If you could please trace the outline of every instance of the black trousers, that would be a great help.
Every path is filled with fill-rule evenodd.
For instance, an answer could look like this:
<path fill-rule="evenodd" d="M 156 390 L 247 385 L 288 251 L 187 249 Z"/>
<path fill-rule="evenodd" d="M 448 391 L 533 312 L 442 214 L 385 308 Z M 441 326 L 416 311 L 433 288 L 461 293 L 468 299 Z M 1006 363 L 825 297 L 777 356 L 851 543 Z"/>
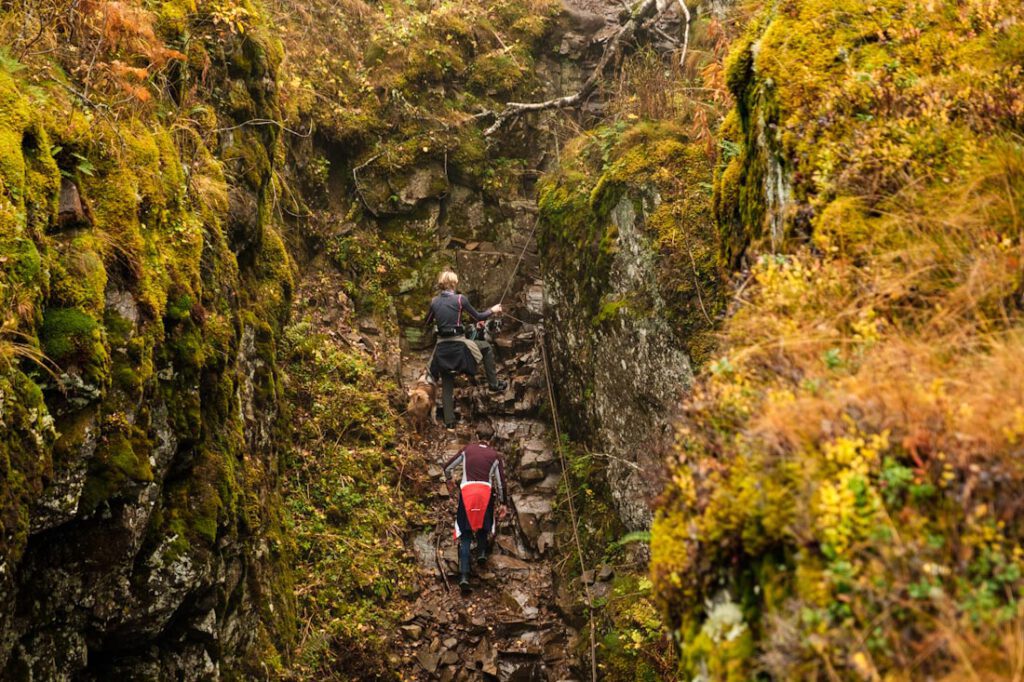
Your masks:
<path fill-rule="evenodd" d="M 455 422 L 454 407 L 454 386 L 455 378 L 453 374 L 447 372 L 442 375 L 442 399 L 444 424 L 451 425 Z M 487 380 L 491 386 L 497 384 L 496 362 L 493 348 L 489 342 L 481 340 L 474 341 L 480 349 L 483 357 L 483 363 Z"/>
<path fill-rule="evenodd" d="M 457 521 L 460 530 L 459 547 L 459 566 L 461 576 L 469 578 L 471 563 L 471 546 L 475 537 L 478 551 L 482 550 L 486 552 L 488 548 L 488 537 L 493 524 L 495 500 L 494 494 L 492 492 L 485 514 L 483 526 L 479 531 L 473 531 L 469 522 L 461 494 L 460 493 L 457 514 Z"/>

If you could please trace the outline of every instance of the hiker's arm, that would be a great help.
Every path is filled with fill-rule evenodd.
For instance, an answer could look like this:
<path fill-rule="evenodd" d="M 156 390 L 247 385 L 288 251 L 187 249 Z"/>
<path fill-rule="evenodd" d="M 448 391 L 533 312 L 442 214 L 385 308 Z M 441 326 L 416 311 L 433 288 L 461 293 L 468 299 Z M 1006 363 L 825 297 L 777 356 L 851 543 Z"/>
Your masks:
<path fill-rule="evenodd" d="M 503 506 L 506 502 L 506 496 L 505 492 L 507 487 L 505 477 L 502 457 L 498 456 L 492 466 L 491 474 L 496 486 L 498 494 L 498 499 Z"/>
<path fill-rule="evenodd" d="M 451 482 L 452 479 L 451 474 L 455 468 L 464 462 L 465 453 L 464 449 L 457 453 L 445 464 L 443 472 L 446 482 Z"/>
<path fill-rule="evenodd" d="M 462 297 L 463 310 L 469 314 L 473 319 L 479 322 L 489 319 L 493 314 L 500 313 L 502 310 L 500 303 L 485 311 L 481 312 L 476 310 L 465 296 Z"/>

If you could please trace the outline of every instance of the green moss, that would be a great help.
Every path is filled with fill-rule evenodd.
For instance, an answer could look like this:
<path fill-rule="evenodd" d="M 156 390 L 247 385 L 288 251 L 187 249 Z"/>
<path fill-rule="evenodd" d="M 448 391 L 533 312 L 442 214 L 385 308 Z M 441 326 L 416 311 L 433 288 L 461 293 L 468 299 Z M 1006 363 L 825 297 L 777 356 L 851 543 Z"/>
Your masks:
<path fill-rule="evenodd" d="M 10 285 L 24 287 L 41 286 L 43 282 L 42 260 L 36 245 L 32 240 L 23 238 L 0 238 L 0 253 L 4 259 L 1 268 Z"/>
<path fill-rule="evenodd" d="M 626 314 L 630 310 L 628 301 L 624 299 L 612 298 L 605 297 L 597 315 L 593 318 L 592 323 L 595 327 L 600 325 L 604 322 L 618 319 L 621 312 Z"/>
<path fill-rule="evenodd" d="M 513 92 L 524 80 L 526 75 L 532 68 L 532 60 L 529 54 L 522 50 L 511 51 L 504 49 L 500 49 L 480 56 L 473 62 L 469 82 L 470 86 L 487 95 L 493 96 Z"/>
<path fill-rule="evenodd" d="M 66 240 L 57 241 L 49 263 L 51 279 L 50 294 L 51 305 L 69 308 L 79 308 L 98 318 L 102 315 L 105 304 L 104 295 L 108 280 L 108 275 L 101 250 L 95 235 L 91 233 L 80 233 Z"/>
<path fill-rule="evenodd" d="M 145 483 L 153 480 L 153 475 L 148 456 L 151 445 L 141 430 L 125 425 L 118 425 L 116 431 L 111 431 L 112 424 L 108 421 L 93 458 L 89 464 L 88 474 L 79 502 L 79 508 L 83 514 L 89 515 L 102 504 L 131 490 L 132 484 Z"/>
<path fill-rule="evenodd" d="M 105 348 L 102 328 L 98 321 L 90 315 L 78 309 L 48 309 L 44 313 L 40 337 L 44 351 L 52 360 L 63 365 L 67 365 L 72 363 L 85 365 L 95 369 L 103 368 L 107 363 L 107 352 Z"/>
<path fill-rule="evenodd" d="M 712 173 L 703 147 L 690 142 L 684 132 L 672 124 L 645 122 L 629 127 L 618 126 L 596 130 L 567 150 L 562 171 L 542 185 L 540 192 L 541 221 L 540 243 L 550 268 L 577 275 L 571 277 L 582 286 L 578 305 L 590 311 L 592 324 L 600 324 L 616 311 L 604 308 L 611 263 L 618 251 L 619 233 L 615 223 L 623 201 L 631 202 L 640 226 L 652 244 L 656 257 L 659 291 L 666 304 L 664 311 L 696 363 L 704 361 L 713 345 L 711 334 L 725 306 L 718 258 L 718 241 L 713 219 L 712 198 L 707 190 Z"/>

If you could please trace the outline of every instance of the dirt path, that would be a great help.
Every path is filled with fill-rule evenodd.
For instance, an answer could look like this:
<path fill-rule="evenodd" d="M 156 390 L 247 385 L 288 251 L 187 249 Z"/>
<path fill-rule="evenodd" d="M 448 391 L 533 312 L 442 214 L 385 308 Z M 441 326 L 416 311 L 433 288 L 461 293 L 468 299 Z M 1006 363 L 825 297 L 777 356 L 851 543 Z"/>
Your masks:
<path fill-rule="evenodd" d="M 433 506 L 438 525 L 410 539 L 420 567 L 418 601 L 406 615 L 395 645 L 404 662 L 406 679 L 473 680 L 571 680 L 580 663 L 574 656 L 577 634 L 567 623 L 561 606 L 569 601 L 557 583 L 553 562 L 561 555 L 555 545 L 555 508 L 562 475 L 548 427 L 538 414 L 544 387 L 537 327 L 541 311 L 541 283 L 535 282 L 511 293 L 505 303 L 508 313 L 497 343 L 499 374 L 512 382 L 504 394 L 492 394 L 483 387 L 460 380 L 455 392 L 460 425 L 454 434 L 435 426 L 420 446 L 429 461 L 430 478 L 436 485 Z M 499 527 L 487 565 L 474 568 L 472 593 L 462 597 L 457 586 L 457 549 L 453 538 L 454 504 L 443 484 L 442 463 L 479 432 L 489 436 L 492 444 L 505 454 L 513 512 Z M 403 381 L 408 384 L 415 380 L 428 360 L 429 350 L 403 353 Z"/>

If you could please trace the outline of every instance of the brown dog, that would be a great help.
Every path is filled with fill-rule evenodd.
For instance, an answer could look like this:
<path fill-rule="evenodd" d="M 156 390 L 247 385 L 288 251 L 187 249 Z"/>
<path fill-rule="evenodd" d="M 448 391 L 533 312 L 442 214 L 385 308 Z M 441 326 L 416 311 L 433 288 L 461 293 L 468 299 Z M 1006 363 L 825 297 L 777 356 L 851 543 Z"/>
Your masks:
<path fill-rule="evenodd" d="M 428 423 L 436 423 L 436 416 L 435 412 L 437 385 L 429 381 L 425 373 L 408 392 L 409 398 L 407 406 L 407 413 L 417 433 L 422 434 L 426 431 Z"/>

